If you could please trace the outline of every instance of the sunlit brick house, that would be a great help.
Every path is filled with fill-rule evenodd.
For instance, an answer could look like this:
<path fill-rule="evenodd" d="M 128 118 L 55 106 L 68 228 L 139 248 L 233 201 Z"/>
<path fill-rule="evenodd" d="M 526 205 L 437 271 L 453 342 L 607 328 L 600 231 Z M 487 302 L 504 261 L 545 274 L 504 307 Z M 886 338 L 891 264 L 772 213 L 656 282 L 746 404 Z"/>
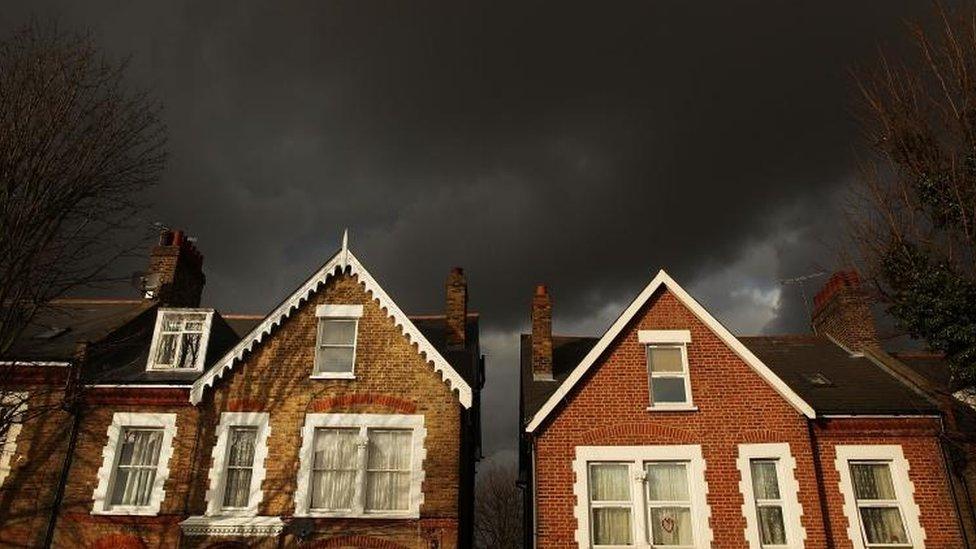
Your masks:
<path fill-rule="evenodd" d="M 204 282 L 201 255 L 183 233 L 166 231 L 152 253 L 144 298 L 135 300 L 66 300 L 36 321 L 5 360 L 17 374 L 0 381 L 10 394 L 38 395 L 24 400 L 27 408 L 43 401 L 55 404 L 49 412 L 26 418 L 5 436 L 0 473 L 0 545 L 76 547 L 334 547 L 437 548 L 470 546 L 472 529 L 474 466 L 480 455 L 480 390 L 485 372 L 479 348 L 478 316 L 467 312 L 467 286 L 459 268 L 448 274 L 444 313 L 425 316 L 407 316 L 345 245 L 266 316 L 229 315 L 199 305 Z"/>
<path fill-rule="evenodd" d="M 522 336 L 520 482 L 525 494 L 526 548 L 652 547 L 683 548 L 960 548 L 973 544 L 971 482 L 966 432 L 973 433 L 972 410 L 939 389 L 919 386 L 917 371 L 946 372 L 939 357 L 897 356 L 882 350 L 865 294 L 853 273 L 838 273 L 817 296 L 813 322 L 818 335 L 736 337 L 662 270 L 599 338 L 552 335 L 552 302 L 545 286 L 538 287 L 532 302 L 532 334 Z"/>

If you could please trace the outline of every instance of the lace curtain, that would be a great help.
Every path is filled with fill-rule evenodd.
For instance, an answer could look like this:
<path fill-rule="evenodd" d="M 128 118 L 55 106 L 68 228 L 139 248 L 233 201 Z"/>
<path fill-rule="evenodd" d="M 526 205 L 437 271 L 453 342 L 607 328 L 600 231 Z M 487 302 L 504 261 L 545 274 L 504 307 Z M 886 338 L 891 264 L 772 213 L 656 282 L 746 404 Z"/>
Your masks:
<path fill-rule="evenodd" d="M 409 491 L 411 463 L 411 432 L 402 430 L 368 430 L 368 448 L 366 510 L 405 510 L 409 508 Z"/>
<path fill-rule="evenodd" d="M 652 543 L 656 545 L 693 545 L 690 497 L 688 483 L 687 467 L 685 463 L 649 463 L 645 465 L 646 473 L 649 524 L 651 531 Z"/>
<path fill-rule="evenodd" d="M 629 469 L 627 464 L 591 464 L 590 469 L 590 493 L 593 504 L 592 513 L 592 534 L 595 545 L 628 545 L 632 543 L 631 504 Z"/>
<path fill-rule="evenodd" d="M 250 499 L 250 486 L 252 476 L 257 429 L 253 427 L 234 427 L 230 429 L 228 445 L 226 481 L 225 485 L 223 507 L 228 508 L 240 508 L 247 507 Z"/>
<path fill-rule="evenodd" d="M 777 462 L 773 460 L 752 460 L 750 464 L 752 477 L 753 490 L 757 508 L 757 515 L 762 543 L 770 545 L 785 545 L 787 542 L 777 470 Z"/>
<path fill-rule="evenodd" d="M 313 508 L 332 510 L 348 510 L 353 508 L 355 489 L 355 482 L 358 466 L 357 443 L 360 429 L 317 429 L 315 433 L 312 479 L 312 497 L 311 502 Z"/>
<path fill-rule="evenodd" d="M 868 543 L 907 544 L 908 540 L 897 501 L 897 497 L 891 475 L 890 466 L 886 463 L 860 463 L 851 465 L 850 470 L 865 536 Z"/>
<path fill-rule="evenodd" d="M 360 429 L 329 429 L 316 429 L 312 478 L 312 508 L 329 510 L 352 510 L 361 505 L 366 511 L 397 511 L 409 509 L 410 484 L 412 467 L 412 431 L 403 429 L 370 429 L 366 431 L 367 437 L 363 492 L 365 501 L 356 502 L 358 472 L 362 470 L 359 453 Z"/>
<path fill-rule="evenodd" d="M 144 506 L 149 504 L 153 484 L 155 477 L 163 434 L 163 430 L 135 429 L 124 429 L 121 435 L 121 446 L 111 499 L 111 505 L 132 506 Z"/>

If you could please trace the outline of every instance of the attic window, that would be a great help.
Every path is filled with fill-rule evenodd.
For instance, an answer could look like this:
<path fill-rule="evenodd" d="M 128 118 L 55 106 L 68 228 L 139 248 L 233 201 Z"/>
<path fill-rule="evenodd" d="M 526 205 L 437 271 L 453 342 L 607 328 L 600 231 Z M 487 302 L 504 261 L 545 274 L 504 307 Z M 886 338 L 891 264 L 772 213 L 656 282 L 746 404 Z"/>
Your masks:
<path fill-rule="evenodd" d="M 213 311 L 193 309 L 161 309 L 158 314 L 147 369 L 152 370 L 203 370 Z"/>
<path fill-rule="evenodd" d="M 363 309 L 361 305 L 319 305 L 316 311 L 318 321 L 315 360 L 312 377 L 322 379 L 354 379 L 355 354 L 359 319 Z"/>
<path fill-rule="evenodd" d="M 815 387 L 833 387 L 834 383 L 830 379 L 820 372 L 814 373 L 806 373 L 802 375 L 806 380 L 810 384 Z"/>

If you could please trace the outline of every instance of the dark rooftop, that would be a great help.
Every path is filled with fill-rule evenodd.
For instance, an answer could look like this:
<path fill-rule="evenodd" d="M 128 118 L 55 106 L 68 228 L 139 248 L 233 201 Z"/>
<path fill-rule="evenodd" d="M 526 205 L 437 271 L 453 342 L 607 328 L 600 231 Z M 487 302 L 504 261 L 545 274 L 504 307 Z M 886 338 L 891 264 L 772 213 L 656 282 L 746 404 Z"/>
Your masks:
<path fill-rule="evenodd" d="M 872 361 L 862 356 L 852 356 L 825 337 L 809 335 L 783 336 L 750 336 L 737 338 L 744 344 L 788 385 L 820 414 L 903 414 L 938 413 L 938 408 L 933 402 L 897 379 Z M 522 413 L 524 422 L 530 420 L 599 339 L 594 337 L 553 336 L 553 381 L 534 381 L 531 370 L 531 336 L 523 333 L 521 340 Z"/>
<path fill-rule="evenodd" d="M 118 299 L 60 299 L 53 302 L 51 307 L 39 312 L 8 352 L 10 359 L 38 361 L 68 361 L 73 358 L 77 344 L 82 341 L 97 341 L 124 324 L 155 305 L 153 301 Z"/>

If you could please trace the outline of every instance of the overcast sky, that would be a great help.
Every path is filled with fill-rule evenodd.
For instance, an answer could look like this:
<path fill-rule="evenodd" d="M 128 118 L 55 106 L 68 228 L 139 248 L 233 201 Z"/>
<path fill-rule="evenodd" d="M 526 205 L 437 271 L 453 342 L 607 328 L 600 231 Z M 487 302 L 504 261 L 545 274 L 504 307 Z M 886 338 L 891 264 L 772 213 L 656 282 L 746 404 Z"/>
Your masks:
<path fill-rule="evenodd" d="M 777 280 L 832 269 L 842 198 L 858 136 L 850 115 L 850 67 L 871 60 L 878 46 L 898 48 L 906 19 L 928 12 L 928 1 L 705 2 L 647 0 L 640 2 L 346 2 L 135 2 L 5 1 L 0 30 L 54 15 L 68 29 L 90 29 L 111 57 L 131 56 L 132 81 L 163 100 L 172 155 L 149 216 L 198 237 L 208 279 L 203 300 L 223 311 L 265 313 L 331 255 L 348 226 L 352 248 L 406 312 L 439 312 L 445 278 L 450 266 L 461 265 L 468 274 L 472 308 L 482 313 L 482 336 L 488 359 L 487 452 L 508 457 L 516 444 L 516 333 L 526 328 L 533 284 L 545 282 L 554 296 L 555 331 L 598 335 L 660 267 L 665 269 L 736 333 L 803 331 L 805 310 L 795 288 L 784 289 Z"/>

